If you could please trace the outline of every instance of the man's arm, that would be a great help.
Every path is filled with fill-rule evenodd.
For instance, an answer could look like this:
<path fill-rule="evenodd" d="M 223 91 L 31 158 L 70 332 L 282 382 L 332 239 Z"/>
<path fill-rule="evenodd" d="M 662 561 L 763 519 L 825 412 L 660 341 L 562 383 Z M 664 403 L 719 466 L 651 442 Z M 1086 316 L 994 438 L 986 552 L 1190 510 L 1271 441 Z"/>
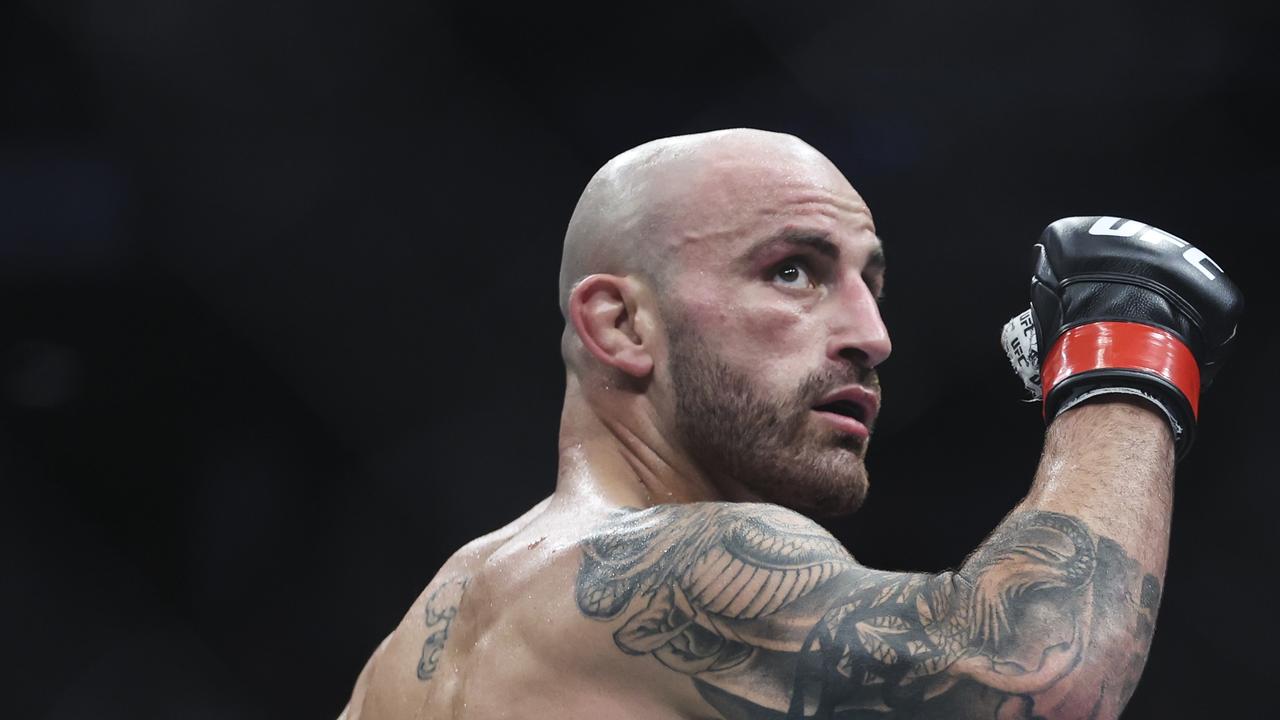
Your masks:
<path fill-rule="evenodd" d="M 862 567 L 819 525 L 777 506 L 715 503 L 663 506 L 621 514 L 585 543 L 576 589 L 580 613 L 609 625 L 617 651 L 667 665 L 675 682 L 691 678 L 702 698 L 726 718 L 1116 718 L 1136 683 L 1150 643 L 1166 558 L 1173 466 L 1173 438 L 1163 419 L 1143 406 L 1122 402 L 1086 403 L 1062 414 L 1049 428 L 1044 455 L 1030 494 L 956 573 L 914 574 L 875 571 Z"/>
<path fill-rule="evenodd" d="M 632 655 L 649 655 L 692 678 L 702 699 L 727 718 L 1115 718 L 1133 690 L 1149 649 L 1166 561 L 1175 456 L 1185 455 L 1194 440 L 1201 386 L 1212 381 L 1233 344 L 1244 298 L 1214 261 L 1184 240 L 1137 221 L 1102 216 L 1065 218 L 1047 226 L 1036 246 L 1030 309 L 1007 325 L 1002 341 L 1029 389 L 1042 398 L 1049 427 L 1041 463 L 1029 494 L 957 571 L 933 575 L 874 572 L 860 566 L 816 525 L 776 507 L 713 505 L 655 508 L 622 518 L 586 544 L 578 584 L 578 608 L 589 617 L 618 623 L 613 636 L 617 648 Z"/>

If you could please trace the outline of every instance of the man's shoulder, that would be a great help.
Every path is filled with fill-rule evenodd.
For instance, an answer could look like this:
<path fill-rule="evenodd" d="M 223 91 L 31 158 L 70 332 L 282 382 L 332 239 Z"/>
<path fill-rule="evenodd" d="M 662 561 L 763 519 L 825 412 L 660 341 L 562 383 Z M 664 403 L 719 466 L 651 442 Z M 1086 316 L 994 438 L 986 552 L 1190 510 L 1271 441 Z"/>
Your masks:
<path fill-rule="evenodd" d="M 713 616 L 736 621 L 767 616 L 791 607 L 832 578 L 858 566 L 842 544 L 815 521 L 798 512 L 770 504 L 717 502 L 658 506 L 639 511 L 620 512 L 583 542 L 580 565 L 576 580 L 576 596 L 580 611 L 588 617 L 605 621 L 634 613 L 636 601 L 648 602 L 651 597 L 670 595 L 671 602 L 695 616 Z"/>
<path fill-rule="evenodd" d="M 620 508 L 596 525 L 581 542 L 585 555 L 622 554 L 655 550 L 667 556 L 677 546 L 697 547 L 701 552 L 710 544 L 719 544 L 747 553 L 792 552 L 798 557 L 827 557 L 853 560 L 847 550 L 820 524 L 804 514 L 775 504 L 738 502 L 699 502 L 695 503 L 657 505 L 644 509 Z"/>
<path fill-rule="evenodd" d="M 587 617 L 601 618 L 584 595 L 607 576 L 626 581 L 635 573 L 644 574 L 647 582 L 668 574 L 702 573 L 708 559 L 726 553 L 754 567 L 780 569 L 828 565 L 833 569 L 857 564 L 844 546 L 819 523 L 799 512 L 775 504 L 739 502 L 702 502 L 655 505 L 647 508 L 624 507 L 569 514 L 545 501 L 519 519 L 460 548 L 440 570 L 422 594 L 425 599 L 446 585 L 465 582 L 474 586 L 474 594 L 501 594 L 545 591 L 544 584 L 561 585 L 567 578 L 576 589 L 579 608 Z"/>

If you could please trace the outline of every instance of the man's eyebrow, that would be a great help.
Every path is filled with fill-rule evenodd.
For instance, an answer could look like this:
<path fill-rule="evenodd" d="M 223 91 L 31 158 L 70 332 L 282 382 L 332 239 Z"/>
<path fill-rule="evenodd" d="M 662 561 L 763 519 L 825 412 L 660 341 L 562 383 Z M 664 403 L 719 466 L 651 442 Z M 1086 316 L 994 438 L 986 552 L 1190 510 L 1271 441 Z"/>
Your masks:
<path fill-rule="evenodd" d="M 808 247 L 817 252 L 834 260 L 838 259 L 840 255 L 840 248 L 829 240 L 824 233 L 810 231 L 800 231 L 785 233 L 767 238 L 756 243 L 747 253 L 747 258 L 754 259 L 770 248 L 777 245 L 788 245 Z"/>
<path fill-rule="evenodd" d="M 770 248 L 780 244 L 807 247 L 833 260 L 838 260 L 841 254 L 839 246 L 832 242 L 825 233 L 810 231 L 798 231 L 770 237 L 758 242 L 748 251 L 747 258 L 754 259 Z M 886 268 L 886 260 L 882 242 L 877 236 L 875 246 L 868 256 L 864 272 L 880 272 Z"/>

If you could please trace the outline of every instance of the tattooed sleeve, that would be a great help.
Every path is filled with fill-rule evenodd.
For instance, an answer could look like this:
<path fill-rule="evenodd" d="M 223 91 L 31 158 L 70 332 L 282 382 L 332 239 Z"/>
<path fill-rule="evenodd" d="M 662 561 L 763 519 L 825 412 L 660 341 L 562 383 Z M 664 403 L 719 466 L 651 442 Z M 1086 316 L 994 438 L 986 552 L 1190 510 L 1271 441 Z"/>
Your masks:
<path fill-rule="evenodd" d="M 1082 522 L 1068 515 L 1036 511 L 1013 516 L 958 571 L 938 574 L 889 573 L 864 569 L 820 526 L 797 514 L 770 505 L 694 504 L 621 512 L 585 542 L 576 590 L 579 611 L 590 618 L 611 624 L 616 647 L 625 654 L 647 656 L 690 678 L 706 701 L 728 719 L 871 718 L 1042 718 L 1058 707 L 1080 707 L 1079 692 L 1088 694 L 1080 717 L 1099 717 L 1103 707 L 1120 708 L 1134 688 L 1151 635 L 1160 589 L 1155 576 L 1143 575 L 1116 542 L 1094 536 Z M 1103 655 L 1129 675 L 1080 681 L 1083 659 Z M 1134 637 L 1117 661 L 1115 643 L 1092 647 L 1097 628 L 1126 628 Z"/>

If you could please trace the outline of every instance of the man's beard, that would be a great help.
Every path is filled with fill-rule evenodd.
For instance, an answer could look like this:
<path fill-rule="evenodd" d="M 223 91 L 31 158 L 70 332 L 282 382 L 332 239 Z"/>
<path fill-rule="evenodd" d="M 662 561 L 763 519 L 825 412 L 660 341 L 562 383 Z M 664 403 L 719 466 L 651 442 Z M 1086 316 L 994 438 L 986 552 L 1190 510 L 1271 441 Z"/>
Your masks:
<path fill-rule="evenodd" d="M 814 516 L 836 516 L 852 513 L 860 507 L 868 491 L 868 479 L 861 455 L 865 452 L 866 440 L 830 429 L 815 430 L 811 423 L 812 407 L 833 390 L 854 383 L 877 388 L 875 372 L 849 366 L 846 372 L 829 371 L 810 374 L 786 397 L 770 397 L 759 389 L 748 375 L 724 363 L 687 327 L 673 328 L 670 345 L 670 369 L 676 400 L 676 431 L 693 461 L 723 491 L 740 484 L 764 500 Z"/>

